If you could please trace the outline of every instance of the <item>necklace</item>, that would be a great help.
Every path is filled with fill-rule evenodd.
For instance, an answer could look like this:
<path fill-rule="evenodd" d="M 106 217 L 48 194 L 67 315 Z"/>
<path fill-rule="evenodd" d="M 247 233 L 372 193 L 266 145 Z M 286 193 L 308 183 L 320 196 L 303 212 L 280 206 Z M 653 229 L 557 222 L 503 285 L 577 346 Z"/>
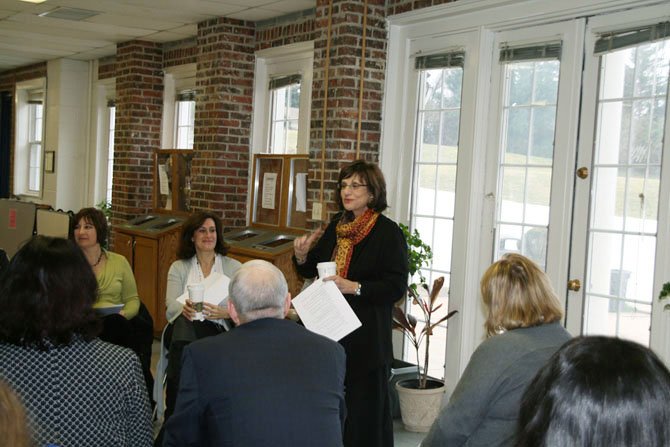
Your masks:
<path fill-rule="evenodd" d="M 102 249 L 100 252 L 100 254 L 97 260 L 94 264 L 91 264 L 92 267 L 95 267 L 99 265 L 102 259 L 104 253 Z"/>
<path fill-rule="evenodd" d="M 196 262 L 198 269 L 198 273 L 200 281 L 201 282 L 205 279 L 203 278 L 209 275 L 204 275 L 203 268 L 202 270 L 203 265 L 197 255 L 196 256 Z M 214 267 L 216 260 L 216 255 L 214 255 L 214 257 L 212 261 L 209 270 L 210 274 L 213 269 L 214 271 Z"/>

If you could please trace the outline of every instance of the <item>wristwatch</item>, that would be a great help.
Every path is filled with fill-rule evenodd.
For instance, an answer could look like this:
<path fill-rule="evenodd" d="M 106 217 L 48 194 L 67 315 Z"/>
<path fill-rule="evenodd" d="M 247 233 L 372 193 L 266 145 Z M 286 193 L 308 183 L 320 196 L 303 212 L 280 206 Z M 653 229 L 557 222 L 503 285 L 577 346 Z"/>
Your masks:
<path fill-rule="evenodd" d="M 362 286 L 360 282 L 358 282 L 355 290 L 354 295 L 359 296 L 361 295 L 361 288 Z"/>

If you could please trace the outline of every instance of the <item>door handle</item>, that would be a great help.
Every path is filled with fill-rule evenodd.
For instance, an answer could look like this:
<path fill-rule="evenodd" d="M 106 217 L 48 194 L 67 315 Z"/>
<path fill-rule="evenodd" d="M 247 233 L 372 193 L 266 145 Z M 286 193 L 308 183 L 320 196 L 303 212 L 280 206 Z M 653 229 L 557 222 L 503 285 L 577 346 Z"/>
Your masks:
<path fill-rule="evenodd" d="M 576 172 L 577 176 L 581 179 L 585 179 L 588 177 L 589 173 L 589 169 L 586 167 L 579 167 Z"/>
<path fill-rule="evenodd" d="M 573 279 L 568 281 L 568 289 L 572 291 L 579 291 L 581 288 L 581 283 L 579 279 Z"/>

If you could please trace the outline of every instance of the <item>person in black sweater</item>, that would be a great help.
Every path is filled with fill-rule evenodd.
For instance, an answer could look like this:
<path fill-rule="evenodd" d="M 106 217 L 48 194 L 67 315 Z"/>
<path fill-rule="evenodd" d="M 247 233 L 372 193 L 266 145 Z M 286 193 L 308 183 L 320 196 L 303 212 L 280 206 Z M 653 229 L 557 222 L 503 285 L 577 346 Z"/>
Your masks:
<path fill-rule="evenodd" d="M 303 277 L 312 278 L 317 274 L 317 263 L 325 261 L 336 261 L 338 274 L 324 279 L 335 283 L 363 325 L 339 341 L 347 354 L 346 376 L 345 380 L 347 412 L 344 435 L 344 447 L 393 447 L 393 430 L 388 389 L 388 378 L 393 357 L 391 336 L 393 304 L 404 295 L 408 277 L 407 245 L 402 232 L 396 223 L 380 213 L 387 208 L 385 179 L 377 165 L 361 160 L 357 160 L 345 166 L 339 173 L 337 203 L 341 211 L 326 228 L 298 238 L 294 241 L 294 260 L 297 270 Z"/>

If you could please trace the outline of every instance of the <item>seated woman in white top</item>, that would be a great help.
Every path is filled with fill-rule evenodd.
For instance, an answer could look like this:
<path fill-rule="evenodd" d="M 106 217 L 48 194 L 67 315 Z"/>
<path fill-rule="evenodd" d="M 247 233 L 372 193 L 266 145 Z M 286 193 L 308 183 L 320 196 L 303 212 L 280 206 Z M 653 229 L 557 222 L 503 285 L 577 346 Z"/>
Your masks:
<path fill-rule="evenodd" d="M 184 347 L 195 340 L 220 333 L 227 329 L 225 319 L 230 318 L 224 301 L 228 296 L 221 296 L 219 306 L 204 302 L 203 309 L 204 321 L 194 320 L 195 310 L 189 299 L 183 304 L 176 299 L 187 292 L 187 285 L 202 283 L 214 273 L 231 277 L 241 266 L 240 262 L 226 256 L 227 248 L 223 241 L 221 220 L 212 212 L 199 212 L 190 216 L 184 224 L 177 254 L 178 260 L 171 265 L 168 273 L 166 297 L 166 316 L 171 325 L 166 334 L 169 349 L 168 356 L 165 418 L 169 417 L 174 408 L 179 383 L 181 354 Z"/>

